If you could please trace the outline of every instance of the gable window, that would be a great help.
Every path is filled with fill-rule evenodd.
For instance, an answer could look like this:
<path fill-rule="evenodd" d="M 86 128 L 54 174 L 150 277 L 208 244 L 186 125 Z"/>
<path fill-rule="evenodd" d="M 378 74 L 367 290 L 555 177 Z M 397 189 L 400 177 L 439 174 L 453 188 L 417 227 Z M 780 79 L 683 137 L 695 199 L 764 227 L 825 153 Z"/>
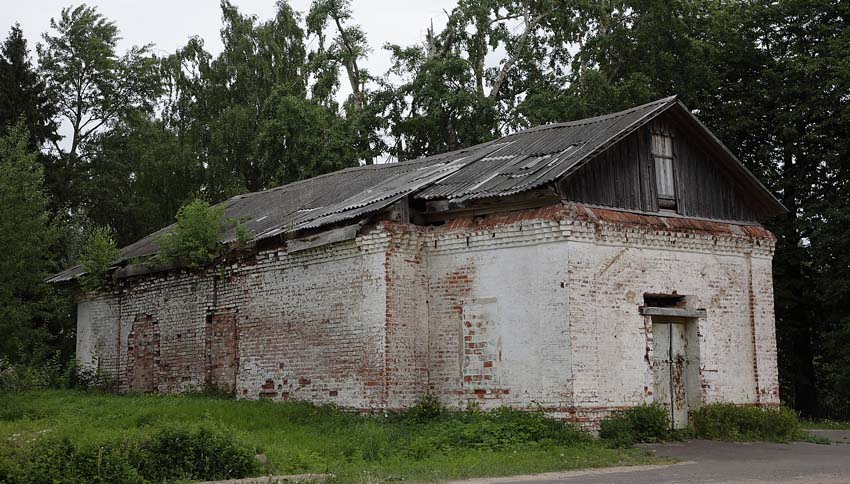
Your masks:
<path fill-rule="evenodd" d="M 674 176 L 673 149 L 672 136 L 666 133 L 652 133 L 652 152 L 655 168 L 657 194 L 658 198 L 658 205 L 660 209 L 676 210 L 676 189 Z"/>

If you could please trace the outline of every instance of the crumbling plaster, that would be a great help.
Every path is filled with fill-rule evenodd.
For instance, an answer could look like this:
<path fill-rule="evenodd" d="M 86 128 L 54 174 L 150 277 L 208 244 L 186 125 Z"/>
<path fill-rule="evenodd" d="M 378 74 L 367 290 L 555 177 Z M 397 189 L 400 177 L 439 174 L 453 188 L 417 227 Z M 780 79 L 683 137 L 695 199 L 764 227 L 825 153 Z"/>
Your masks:
<path fill-rule="evenodd" d="M 482 217 L 464 217 L 431 227 L 380 221 L 364 228 L 356 238 L 289 254 L 284 248 L 260 251 L 253 259 L 206 271 L 181 270 L 123 279 L 111 291 L 88 295 L 79 305 L 77 350 L 80 362 L 115 374 L 124 390 L 132 390 L 127 379 L 127 343 L 137 316 L 148 314 L 158 327 L 159 359 L 153 367 L 157 391 L 174 392 L 202 386 L 208 381 L 204 340 L 208 316 L 219 311 L 238 311 L 236 394 L 242 398 L 301 399 L 367 411 L 404 408 L 427 392 L 438 396 L 446 405 L 461 408 L 474 401 L 486 409 L 504 405 L 542 408 L 554 416 L 592 424 L 611 410 L 652 401 L 651 322 L 638 311 L 645 293 L 676 293 L 687 296 L 688 306 L 707 310 L 698 323 L 699 353 L 699 401 L 778 405 L 771 266 L 774 237 L 761 228 L 636 215 L 572 205 L 555 206 Z"/>

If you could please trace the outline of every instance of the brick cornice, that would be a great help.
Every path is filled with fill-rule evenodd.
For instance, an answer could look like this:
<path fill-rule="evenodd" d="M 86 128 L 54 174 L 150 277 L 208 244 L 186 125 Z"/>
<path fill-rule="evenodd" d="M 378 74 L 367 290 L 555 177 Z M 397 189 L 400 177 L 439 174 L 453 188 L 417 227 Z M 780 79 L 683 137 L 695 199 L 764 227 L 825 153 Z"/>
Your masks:
<path fill-rule="evenodd" d="M 758 225 L 744 225 L 679 217 L 666 217 L 640 214 L 569 204 L 481 217 L 464 217 L 452 220 L 448 225 L 426 228 L 404 224 L 383 223 L 383 229 L 391 234 L 392 243 L 396 250 L 425 250 L 429 253 L 438 254 L 540 244 L 565 241 L 638 248 L 654 248 L 716 254 L 749 254 L 754 257 L 771 258 L 775 247 L 775 237 L 768 231 Z"/>

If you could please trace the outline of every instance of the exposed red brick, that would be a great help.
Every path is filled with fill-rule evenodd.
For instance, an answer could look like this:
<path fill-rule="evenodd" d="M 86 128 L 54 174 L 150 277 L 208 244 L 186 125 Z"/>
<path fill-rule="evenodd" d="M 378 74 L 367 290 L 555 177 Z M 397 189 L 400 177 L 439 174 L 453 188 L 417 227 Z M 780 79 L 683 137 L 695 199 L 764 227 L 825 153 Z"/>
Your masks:
<path fill-rule="evenodd" d="M 154 321 L 151 315 L 139 315 L 135 319 L 128 341 L 127 379 L 130 390 L 140 392 L 153 392 L 158 390 L 160 367 L 160 336 L 159 327 Z"/>
<path fill-rule="evenodd" d="M 778 401 L 769 259 L 773 236 L 760 227 L 622 212 L 573 204 L 558 204 L 538 209 L 455 219 L 440 227 L 420 227 L 384 221 L 365 227 L 357 239 L 294 254 L 265 252 L 241 266 L 214 271 L 178 271 L 122 282 L 125 292 L 103 295 L 93 319 L 98 366 L 117 370 L 125 390 L 179 392 L 206 383 L 219 385 L 233 381 L 240 397 L 326 401 L 369 413 L 408 406 L 428 390 L 456 409 L 472 401 L 485 408 L 538 405 L 549 414 L 591 426 L 610 411 L 654 398 L 645 378 L 652 335 L 637 310 L 644 292 L 668 293 L 677 289 L 697 298 L 711 318 L 701 336 L 715 352 L 700 365 L 699 388 L 707 402 L 731 394 L 772 406 Z M 753 374 L 758 383 L 754 395 L 746 385 Z M 723 341 L 743 341 L 749 344 L 731 347 Z M 748 271 L 744 261 L 751 257 L 754 267 Z M 119 339 L 129 333 L 126 348 Z M 737 393 L 726 390 L 731 380 Z"/>

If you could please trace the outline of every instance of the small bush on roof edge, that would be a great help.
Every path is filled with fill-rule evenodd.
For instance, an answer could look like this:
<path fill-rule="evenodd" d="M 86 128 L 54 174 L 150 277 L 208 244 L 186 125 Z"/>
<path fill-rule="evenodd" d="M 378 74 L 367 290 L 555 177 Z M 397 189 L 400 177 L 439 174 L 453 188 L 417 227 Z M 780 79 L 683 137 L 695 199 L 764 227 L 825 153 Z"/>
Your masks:
<path fill-rule="evenodd" d="M 207 201 L 196 199 L 180 208 L 176 216 L 177 222 L 172 231 L 160 235 L 157 240 L 159 247 L 158 261 L 162 263 L 168 263 L 178 260 L 187 260 L 192 267 L 200 267 L 213 261 L 223 253 L 224 246 L 220 241 L 221 232 L 226 223 L 224 215 L 224 207 L 211 207 Z"/>
<path fill-rule="evenodd" d="M 114 240 L 112 228 L 105 226 L 100 226 L 92 229 L 81 250 L 80 259 L 85 273 L 80 279 L 80 283 L 84 289 L 91 290 L 102 287 L 105 282 L 106 276 L 112 263 L 119 258 L 120 253 Z"/>

